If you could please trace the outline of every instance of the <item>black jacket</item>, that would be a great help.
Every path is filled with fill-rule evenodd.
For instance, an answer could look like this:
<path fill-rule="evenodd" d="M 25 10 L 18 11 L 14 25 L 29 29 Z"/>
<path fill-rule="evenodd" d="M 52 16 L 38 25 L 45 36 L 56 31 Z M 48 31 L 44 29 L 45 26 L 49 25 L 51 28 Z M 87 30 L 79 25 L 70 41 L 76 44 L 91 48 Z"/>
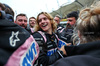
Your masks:
<path fill-rule="evenodd" d="M 66 66 L 64 65 L 69 66 L 100 66 L 100 41 L 94 41 L 96 42 L 91 42 L 86 44 L 82 44 L 78 46 L 66 46 L 65 48 L 68 56 L 65 58 L 59 60 L 51 66 Z"/>
<path fill-rule="evenodd" d="M 71 36 L 72 38 L 73 33 L 73 29 L 71 28 L 68 29 L 64 28 L 60 30 L 58 30 L 57 34 L 59 38 L 60 39 L 66 42 L 67 43 L 72 43 Z"/>
<path fill-rule="evenodd" d="M 62 55 L 62 52 L 57 49 L 58 40 L 55 34 L 54 33 L 51 35 L 44 32 L 41 33 L 44 33 L 45 37 L 47 41 L 45 43 L 45 41 L 42 35 L 38 32 L 34 32 L 33 35 L 33 36 L 39 45 L 40 51 L 40 53 L 38 59 L 38 65 L 36 62 L 37 66 L 40 66 L 41 63 L 43 66 L 47 66 L 52 64 L 57 60 L 60 58 L 61 58 L 61 57 L 58 52 L 60 52 Z"/>
<path fill-rule="evenodd" d="M 9 66 L 17 66 L 21 65 L 24 66 L 25 63 L 26 65 L 29 64 L 29 62 L 31 63 L 30 64 L 31 66 L 34 62 L 36 58 L 39 53 L 37 50 L 38 49 L 39 49 L 35 43 L 33 42 L 34 40 L 32 36 L 31 37 L 30 33 L 20 26 L 16 24 L 5 19 L 0 19 L 0 66 L 6 66 L 4 65 Z M 33 51 L 30 53 L 30 49 L 33 50 L 33 49 L 36 50 L 34 54 L 33 55 L 31 54 Z M 26 56 L 27 53 L 29 56 Z M 36 52 L 36 56 L 34 55 Z M 31 59 L 32 61 L 29 61 Z M 27 57 L 27 61 L 26 59 Z M 36 47 L 33 47 L 34 46 Z M 11 61 L 13 62 L 10 62 Z"/>

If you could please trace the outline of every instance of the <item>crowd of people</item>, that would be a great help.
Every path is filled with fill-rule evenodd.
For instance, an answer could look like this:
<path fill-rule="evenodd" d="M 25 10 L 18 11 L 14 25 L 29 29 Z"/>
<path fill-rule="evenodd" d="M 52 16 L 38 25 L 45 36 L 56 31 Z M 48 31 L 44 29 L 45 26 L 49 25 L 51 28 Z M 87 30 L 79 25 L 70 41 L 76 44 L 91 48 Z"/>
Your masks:
<path fill-rule="evenodd" d="M 0 3 L 0 66 L 66 66 L 100 66 L 99 61 L 100 63 L 100 43 L 99 45 L 100 39 L 100 27 L 99 29 L 100 21 L 100 1 L 98 1 L 96 2 L 90 6 L 81 10 L 79 13 L 79 11 L 75 11 L 71 12 L 66 16 L 67 22 L 66 27 L 63 27 L 63 25 L 60 25 L 61 17 L 58 15 L 54 16 L 56 17 L 52 17 L 52 15 L 47 12 L 40 12 L 35 19 L 33 16 L 29 18 L 29 27 L 28 24 L 28 19 L 26 14 L 22 13 L 18 14 L 14 21 L 14 14 L 13 9 L 6 4 Z"/>

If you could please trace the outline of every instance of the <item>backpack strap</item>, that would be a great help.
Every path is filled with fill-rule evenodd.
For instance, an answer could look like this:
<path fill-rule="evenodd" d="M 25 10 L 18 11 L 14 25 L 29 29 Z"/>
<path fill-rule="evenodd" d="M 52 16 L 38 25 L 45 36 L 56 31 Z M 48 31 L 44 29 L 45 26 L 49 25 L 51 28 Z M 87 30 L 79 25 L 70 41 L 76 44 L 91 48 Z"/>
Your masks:
<path fill-rule="evenodd" d="M 61 29 L 60 33 L 64 31 L 62 30 L 66 29 L 65 28 Z"/>
<path fill-rule="evenodd" d="M 43 39 L 44 37 L 45 43 L 47 42 L 46 35 L 45 36 L 44 32 L 40 31 L 37 31 L 42 35 Z"/>
<path fill-rule="evenodd" d="M 58 27 L 57 30 L 62 29 L 62 27 Z"/>
<path fill-rule="evenodd" d="M 67 43 L 58 38 L 59 37 L 55 34 L 54 34 L 58 41 L 57 46 L 58 46 L 58 50 L 59 49 L 64 45 Z M 45 43 L 47 42 L 46 35 L 45 36 L 44 32 L 40 31 L 38 31 L 44 39 Z"/>
<path fill-rule="evenodd" d="M 59 39 L 57 35 L 55 34 L 56 37 L 59 42 Z"/>

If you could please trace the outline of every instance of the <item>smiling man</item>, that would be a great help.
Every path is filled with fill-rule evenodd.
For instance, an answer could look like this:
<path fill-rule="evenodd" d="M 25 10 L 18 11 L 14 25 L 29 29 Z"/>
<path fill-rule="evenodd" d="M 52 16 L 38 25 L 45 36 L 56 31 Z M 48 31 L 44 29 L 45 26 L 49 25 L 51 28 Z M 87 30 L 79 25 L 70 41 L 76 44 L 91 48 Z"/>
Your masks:
<path fill-rule="evenodd" d="M 31 34 L 32 34 L 32 33 L 31 29 L 27 26 L 27 19 L 28 19 L 26 15 L 26 14 L 21 13 L 17 15 L 16 18 L 15 22 L 13 22 L 24 28 Z"/>
<path fill-rule="evenodd" d="M 27 18 L 26 14 L 18 14 L 16 17 L 15 23 L 19 25 L 24 28 L 27 28 Z"/>

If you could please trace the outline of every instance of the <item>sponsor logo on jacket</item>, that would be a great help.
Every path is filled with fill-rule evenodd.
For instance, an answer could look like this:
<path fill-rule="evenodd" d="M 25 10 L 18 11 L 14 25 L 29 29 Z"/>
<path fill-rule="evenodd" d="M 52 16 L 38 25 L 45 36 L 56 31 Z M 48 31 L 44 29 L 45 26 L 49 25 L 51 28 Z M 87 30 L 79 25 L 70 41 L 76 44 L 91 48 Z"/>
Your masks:
<path fill-rule="evenodd" d="M 34 41 L 26 53 L 21 60 L 23 60 L 21 62 L 21 66 L 33 66 L 32 63 L 34 60 L 35 62 L 35 57 L 37 57 L 37 53 L 38 54 L 36 50 L 36 45 Z"/>

